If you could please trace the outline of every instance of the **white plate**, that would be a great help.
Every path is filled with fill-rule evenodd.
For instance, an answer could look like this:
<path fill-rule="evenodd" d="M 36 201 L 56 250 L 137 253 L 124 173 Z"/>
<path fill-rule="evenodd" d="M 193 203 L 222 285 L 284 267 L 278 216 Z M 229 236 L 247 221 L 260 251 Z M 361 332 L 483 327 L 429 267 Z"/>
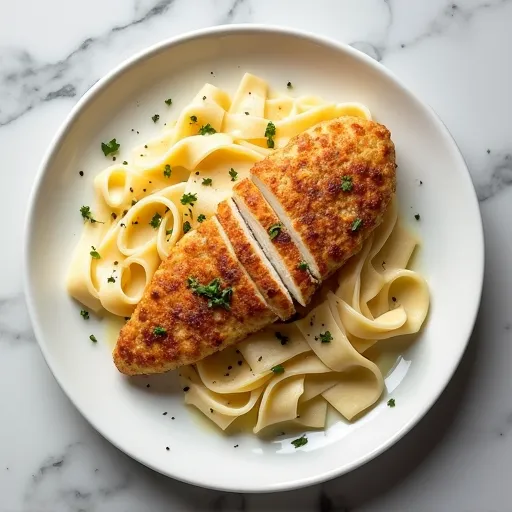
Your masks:
<path fill-rule="evenodd" d="M 251 26 L 230 26 L 204 30 L 164 42 L 135 56 L 98 82 L 76 105 L 51 145 L 41 167 L 30 202 L 25 243 L 25 289 L 35 333 L 48 364 L 63 389 L 89 422 L 117 447 L 149 467 L 177 479 L 202 486 L 233 491 L 278 491 L 317 483 L 349 471 L 370 460 L 401 438 L 426 412 L 442 392 L 458 364 L 466 346 L 477 312 L 483 279 L 483 235 L 478 205 L 466 165 L 449 133 L 430 108 L 424 105 L 381 65 L 349 47 L 319 37 L 287 29 Z M 99 144 L 116 136 L 125 151 L 156 134 L 161 127 L 151 121 L 152 114 L 175 116 L 207 80 L 232 92 L 246 70 L 264 78 L 274 87 L 285 91 L 288 80 L 294 84 L 294 94 L 313 94 L 337 101 L 359 101 L 369 107 L 375 119 L 388 126 L 396 145 L 398 164 L 398 193 L 402 214 L 411 220 L 416 212 L 422 216 L 417 226 L 422 238 L 421 267 L 432 291 L 431 309 L 425 327 L 385 382 L 396 401 L 396 408 L 387 408 L 384 400 L 367 415 L 352 424 L 338 420 L 324 432 L 309 433 L 309 444 L 296 451 L 287 436 L 266 442 L 246 433 L 228 436 L 202 422 L 184 405 L 176 374 L 128 379 L 119 374 L 111 361 L 104 323 L 92 318 L 87 323 L 79 316 L 80 307 L 66 295 L 64 280 L 72 251 L 82 229 L 79 206 L 92 203 L 92 177 L 107 165 Z M 174 104 L 169 110 L 163 100 L 171 96 Z M 96 345 L 88 340 L 91 332 L 100 340 Z"/>

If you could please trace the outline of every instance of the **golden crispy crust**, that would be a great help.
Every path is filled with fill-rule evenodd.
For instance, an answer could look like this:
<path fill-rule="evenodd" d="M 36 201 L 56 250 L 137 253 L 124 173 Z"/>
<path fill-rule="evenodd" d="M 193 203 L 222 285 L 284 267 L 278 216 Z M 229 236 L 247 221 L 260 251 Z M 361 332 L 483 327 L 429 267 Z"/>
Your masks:
<path fill-rule="evenodd" d="M 279 255 L 289 272 L 295 284 L 302 294 L 307 304 L 318 287 L 318 282 L 313 278 L 306 269 L 299 269 L 298 265 L 303 259 L 299 250 L 287 231 L 283 227 L 280 232 L 275 238 L 271 240 Z M 257 219 L 266 232 L 274 225 L 280 223 L 280 220 L 265 199 L 259 190 L 250 179 L 244 179 L 233 188 L 234 192 L 239 199 L 243 201 L 255 219 Z"/>
<path fill-rule="evenodd" d="M 359 250 L 363 241 L 380 222 L 396 187 L 395 164 L 395 149 L 387 128 L 375 122 L 346 116 L 319 124 L 291 139 L 287 145 L 253 166 L 251 173 L 259 178 L 281 204 L 303 242 L 310 252 L 318 266 L 321 278 L 324 279 L 339 268 L 348 258 Z M 344 175 L 352 179 L 352 190 L 343 192 L 341 186 Z M 352 229 L 357 218 L 362 221 L 357 231 Z"/>
<path fill-rule="evenodd" d="M 282 320 L 288 319 L 296 312 L 292 301 L 289 295 L 282 290 L 283 285 L 277 282 L 275 277 L 269 272 L 268 267 L 270 263 L 263 260 L 254 248 L 247 236 L 246 232 L 240 227 L 239 222 L 232 210 L 234 203 L 230 199 L 220 203 L 217 212 L 217 216 L 223 228 L 231 243 L 239 261 L 241 262 L 265 299 L 269 305 Z"/>
<path fill-rule="evenodd" d="M 173 249 L 167 259 L 162 262 L 130 319 L 121 330 L 113 355 L 114 361 L 119 371 L 128 375 L 160 373 L 193 363 L 213 353 L 237 342 L 274 321 L 277 317 L 268 307 L 252 281 L 244 271 L 230 248 L 226 246 L 217 220 L 213 218 L 205 222 L 196 230 L 186 235 Z M 221 277 L 222 287 L 231 287 L 233 291 L 230 310 L 208 307 L 206 298 L 193 293 L 186 282 L 189 277 L 194 277 L 202 284 L 208 284 L 217 277 Z M 166 330 L 165 335 L 157 335 L 154 331 L 158 326 Z"/>

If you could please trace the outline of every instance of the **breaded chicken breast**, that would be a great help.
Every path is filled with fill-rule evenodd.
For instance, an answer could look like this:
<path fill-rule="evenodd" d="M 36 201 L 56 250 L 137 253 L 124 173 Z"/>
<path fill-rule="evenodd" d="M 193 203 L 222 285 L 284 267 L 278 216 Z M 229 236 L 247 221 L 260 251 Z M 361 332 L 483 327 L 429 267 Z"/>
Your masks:
<path fill-rule="evenodd" d="M 251 179 L 244 179 L 233 188 L 235 205 L 231 200 L 221 203 L 218 213 L 221 223 L 215 217 L 202 223 L 198 229 L 189 233 L 172 249 L 168 258 L 162 262 L 131 318 L 121 331 L 114 353 L 115 364 L 121 372 L 129 375 L 159 373 L 196 362 L 215 352 L 238 342 L 276 320 L 278 315 L 284 319 L 293 313 L 294 307 L 288 292 L 302 305 L 307 304 L 320 283 L 344 264 L 346 260 L 359 250 L 363 242 L 381 221 L 396 188 L 394 146 L 388 130 L 380 124 L 355 117 L 344 117 L 321 123 L 291 139 L 288 144 L 253 166 Z"/>
<path fill-rule="evenodd" d="M 359 250 L 363 242 L 375 227 L 379 224 L 396 188 L 395 167 L 395 149 L 387 128 L 375 122 L 359 118 L 346 116 L 318 124 L 303 133 L 293 137 L 287 145 L 254 165 L 251 170 L 252 178 L 300 249 L 314 276 L 322 280 L 340 268 L 347 259 Z"/>
<path fill-rule="evenodd" d="M 213 353 L 237 342 L 278 319 L 239 262 L 217 219 L 213 218 L 202 223 L 198 229 L 187 234 L 173 249 L 167 259 L 162 262 L 130 319 L 121 330 L 113 355 L 114 361 L 119 371 L 127 375 L 160 373 L 198 361 Z"/>

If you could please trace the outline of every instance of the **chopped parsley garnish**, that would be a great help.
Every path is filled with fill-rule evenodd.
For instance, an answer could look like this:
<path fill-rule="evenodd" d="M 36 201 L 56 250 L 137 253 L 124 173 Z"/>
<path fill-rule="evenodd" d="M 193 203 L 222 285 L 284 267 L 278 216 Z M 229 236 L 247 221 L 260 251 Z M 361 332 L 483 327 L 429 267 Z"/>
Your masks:
<path fill-rule="evenodd" d="M 353 222 L 351 227 L 351 231 L 353 232 L 357 231 L 360 227 L 362 223 L 362 219 L 358 218 L 356 218 Z"/>
<path fill-rule="evenodd" d="M 153 121 L 155 123 L 159 120 L 160 116 L 157 114 L 153 115 L 151 118 Z"/>
<path fill-rule="evenodd" d="M 172 227 L 171 229 L 166 230 L 166 235 L 172 235 L 173 231 Z"/>
<path fill-rule="evenodd" d="M 105 143 L 101 142 L 101 148 L 105 156 L 115 153 L 119 150 L 120 146 L 119 142 L 118 144 L 115 138 L 110 141 L 111 142 Z"/>
<path fill-rule="evenodd" d="M 202 100 L 203 98 L 203 101 L 206 100 L 206 96 L 203 96 Z"/>
<path fill-rule="evenodd" d="M 206 297 L 208 300 L 208 308 L 221 307 L 227 310 L 230 310 L 230 304 L 232 297 L 232 287 L 227 287 L 221 290 L 221 278 L 214 278 L 208 285 L 201 285 L 197 279 L 193 277 L 189 277 L 187 281 L 189 289 L 192 289 L 195 294 Z"/>
<path fill-rule="evenodd" d="M 290 442 L 293 444 L 296 449 L 307 444 L 308 442 L 308 440 L 305 433 L 302 436 Z"/>
<path fill-rule="evenodd" d="M 236 181 L 238 177 L 238 174 L 232 167 L 229 172 L 230 177 L 232 182 Z"/>
<path fill-rule="evenodd" d="M 417 221 L 421 220 L 420 219 L 420 214 L 415 214 L 414 216 Z"/>
<path fill-rule="evenodd" d="M 206 220 L 206 216 L 204 214 L 200 214 L 197 219 L 198 222 L 201 223 L 205 220 Z"/>
<path fill-rule="evenodd" d="M 128 165 L 128 162 L 127 161 L 123 161 L 123 165 Z"/>
<path fill-rule="evenodd" d="M 289 89 L 293 88 L 293 86 L 291 82 L 289 81 L 287 84 L 287 88 Z"/>
<path fill-rule="evenodd" d="M 113 275 L 109 277 L 108 276 L 107 282 L 110 283 L 115 283 L 115 277 L 114 279 Z"/>
<path fill-rule="evenodd" d="M 161 223 L 162 217 L 157 211 L 152 218 L 149 224 L 155 229 L 159 228 L 159 227 Z"/>
<path fill-rule="evenodd" d="M 166 105 L 170 106 L 172 104 L 172 100 L 173 99 L 169 98 L 164 101 Z"/>
<path fill-rule="evenodd" d="M 134 206 L 137 202 L 137 200 L 133 199 L 132 198 L 131 205 L 132 206 Z"/>
<path fill-rule="evenodd" d="M 92 342 L 96 343 L 97 341 L 96 337 L 92 334 L 89 337 L 89 338 Z"/>
<path fill-rule="evenodd" d="M 301 260 L 297 266 L 297 269 L 302 270 L 308 270 L 309 266 L 307 262 L 303 260 L 302 261 Z"/>
<path fill-rule="evenodd" d="M 395 407 L 396 403 L 395 405 L 395 400 L 394 398 L 390 398 L 387 403 L 388 407 L 392 408 Z"/>
<path fill-rule="evenodd" d="M 91 211 L 89 206 L 83 206 L 80 208 L 80 212 L 82 216 L 85 221 L 89 220 L 92 223 L 101 223 L 103 224 L 105 222 L 98 221 L 94 219 Z"/>
<path fill-rule="evenodd" d="M 352 190 L 353 186 L 352 177 L 350 176 L 344 175 L 346 176 L 342 176 L 341 188 L 344 192 L 348 192 Z"/>
<path fill-rule="evenodd" d="M 198 133 L 201 135 L 209 135 L 214 134 L 217 132 L 216 131 L 208 122 L 208 124 L 201 126 Z"/>
<path fill-rule="evenodd" d="M 269 227 L 268 232 L 271 240 L 272 240 L 277 237 L 280 233 L 282 228 L 282 224 L 280 223 L 276 223 Z"/>
<path fill-rule="evenodd" d="M 330 331 L 326 331 L 325 333 L 320 333 L 319 336 L 315 336 L 315 340 L 320 340 L 322 344 L 323 343 L 330 343 L 333 339 L 332 335 L 331 335 Z"/>
<path fill-rule="evenodd" d="M 205 186 L 212 186 L 212 179 L 210 178 L 203 178 L 202 181 L 202 185 Z"/>
<path fill-rule="evenodd" d="M 193 115 L 194 116 L 190 116 L 190 120 L 194 123 L 198 122 L 197 121 L 197 116 Z"/>
<path fill-rule="evenodd" d="M 159 327 L 155 327 L 153 331 L 153 334 L 157 336 L 163 336 L 167 334 L 167 332 L 165 328 L 158 326 Z"/>
<path fill-rule="evenodd" d="M 181 204 L 185 205 L 189 204 L 193 207 L 194 206 L 194 202 L 197 201 L 197 193 L 185 193 L 187 194 L 183 194 L 182 198 L 180 200 Z"/>
<path fill-rule="evenodd" d="M 276 133 L 276 128 L 274 124 L 275 123 L 269 122 L 266 128 L 264 135 L 267 139 L 267 147 L 270 148 L 274 148 L 275 144 L 274 141 L 274 137 Z"/>
<path fill-rule="evenodd" d="M 99 253 L 97 252 L 95 247 L 93 246 L 91 246 L 92 251 L 90 251 L 90 255 L 91 255 L 93 259 L 100 259 L 101 257 Z"/>
<path fill-rule="evenodd" d="M 251 114 L 247 111 L 245 111 L 245 115 L 249 115 Z"/>
<path fill-rule="evenodd" d="M 166 164 L 164 168 L 164 169 L 163 173 L 165 177 L 169 178 L 171 175 L 172 170 L 170 165 L 168 164 Z"/>
<path fill-rule="evenodd" d="M 89 312 L 85 310 L 81 310 L 80 313 L 81 315 L 84 320 L 88 320 L 89 318 Z"/>
<path fill-rule="evenodd" d="M 191 229 L 191 225 L 189 221 L 185 221 L 183 224 L 183 231 L 185 234 L 189 232 Z"/>
<path fill-rule="evenodd" d="M 277 339 L 281 342 L 281 345 L 285 345 L 289 340 L 289 337 L 284 335 L 280 332 L 275 332 L 275 335 Z"/>
<path fill-rule="evenodd" d="M 271 371 L 275 374 L 280 374 L 284 372 L 284 367 L 280 364 L 277 365 L 271 368 Z"/>

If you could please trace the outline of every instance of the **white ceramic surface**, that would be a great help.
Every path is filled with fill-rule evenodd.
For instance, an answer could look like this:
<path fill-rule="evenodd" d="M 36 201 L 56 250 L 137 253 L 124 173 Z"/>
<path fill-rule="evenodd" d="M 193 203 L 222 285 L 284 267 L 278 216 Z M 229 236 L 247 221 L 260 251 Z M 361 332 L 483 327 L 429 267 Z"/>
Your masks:
<path fill-rule="evenodd" d="M 463 354 L 477 312 L 483 276 L 483 238 L 478 204 L 465 164 L 450 135 L 435 115 L 380 65 L 352 48 L 294 31 L 235 26 L 204 31 L 158 45 L 131 59 L 92 87 L 78 103 L 50 147 L 39 174 L 31 201 L 26 234 L 26 294 L 35 332 L 49 366 L 68 396 L 96 429 L 119 448 L 150 467 L 175 478 L 202 486 L 235 491 L 283 490 L 316 483 L 354 469 L 393 444 L 419 420 L 442 392 Z M 351 425 L 339 421 L 323 432 L 310 433 L 307 449 L 295 451 L 287 438 L 267 442 L 243 433 L 229 438 L 202 426 L 182 403 L 182 395 L 174 375 L 127 380 L 117 373 L 111 361 L 104 326 L 98 321 L 83 322 L 77 305 L 65 294 L 64 277 L 72 249 L 81 230 L 79 207 L 92 201 L 92 177 L 106 165 L 99 144 L 116 136 L 125 151 L 155 134 L 158 127 L 150 120 L 153 113 L 168 114 L 163 101 L 171 94 L 174 105 L 169 114 L 174 117 L 206 80 L 232 91 L 245 70 L 264 77 L 275 88 L 285 88 L 286 81 L 293 81 L 295 94 L 310 93 L 341 101 L 358 101 L 368 105 L 375 119 L 389 126 L 397 148 L 400 208 L 406 219 L 421 214 L 418 230 L 423 240 L 422 269 L 431 286 L 432 306 L 426 326 L 397 369 L 408 367 L 398 387 L 396 370 L 386 382 L 398 405 L 391 410 L 382 403 L 361 420 Z M 87 337 L 93 332 L 101 342 L 92 346 Z"/>

